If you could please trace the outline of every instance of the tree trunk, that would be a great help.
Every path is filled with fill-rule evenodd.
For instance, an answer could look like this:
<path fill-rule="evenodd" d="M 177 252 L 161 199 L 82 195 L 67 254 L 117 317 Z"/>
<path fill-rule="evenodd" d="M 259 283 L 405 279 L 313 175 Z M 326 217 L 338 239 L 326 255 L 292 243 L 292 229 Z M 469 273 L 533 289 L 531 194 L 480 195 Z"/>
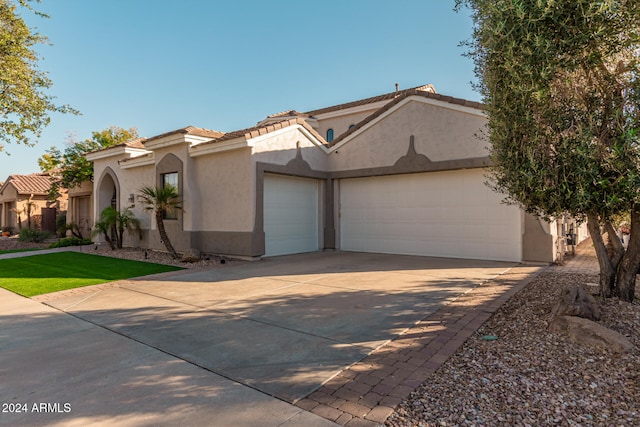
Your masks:
<path fill-rule="evenodd" d="M 604 230 L 608 236 L 608 240 L 611 244 L 613 251 L 610 259 L 614 272 L 618 270 L 619 265 L 625 253 L 624 247 L 613 226 L 610 221 L 607 221 L 604 226 Z"/>
<path fill-rule="evenodd" d="M 118 249 L 122 249 L 123 247 L 123 241 L 124 229 L 119 227 L 118 226 L 117 233 L 117 245 Z"/>
<path fill-rule="evenodd" d="M 115 245 L 114 245 L 113 241 L 109 235 L 109 233 L 105 231 L 103 232 L 105 239 L 109 245 L 112 251 L 113 250 L 115 249 Z"/>
<path fill-rule="evenodd" d="M 176 251 L 171 243 L 169 238 L 166 232 L 164 225 L 163 211 L 159 210 L 155 214 L 157 226 L 161 241 L 169 252 L 170 252 L 174 259 L 178 259 L 178 255 Z"/>
<path fill-rule="evenodd" d="M 631 213 L 631 230 L 628 247 L 621 263 L 616 282 L 616 286 L 614 290 L 616 296 L 625 301 L 633 302 L 635 290 L 636 275 L 640 266 L 640 212 L 639 207 L 635 207 Z"/>
<path fill-rule="evenodd" d="M 615 280 L 615 272 L 611 264 L 604 241 L 601 234 L 599 221 L 597 216 L 593 214 L 587 214 L 588 219 L 587 224 L 593 242 L 600 268 L 600 292 L 603 297 L 610 297 Z"/>

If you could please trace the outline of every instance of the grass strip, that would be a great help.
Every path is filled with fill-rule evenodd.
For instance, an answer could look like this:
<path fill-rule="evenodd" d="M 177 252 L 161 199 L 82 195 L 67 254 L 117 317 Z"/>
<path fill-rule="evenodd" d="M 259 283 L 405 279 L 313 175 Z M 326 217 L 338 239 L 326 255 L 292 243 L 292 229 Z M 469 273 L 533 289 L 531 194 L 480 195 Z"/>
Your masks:
<path fill-rule="evenodd" d="M 177 267 L 151 263 L 73 252 L 61 252 L 55 253 L 0 260 L 0 287 L 27 297 L 69 289 L 113 281 L 178 270 L 182 269 Z"/>

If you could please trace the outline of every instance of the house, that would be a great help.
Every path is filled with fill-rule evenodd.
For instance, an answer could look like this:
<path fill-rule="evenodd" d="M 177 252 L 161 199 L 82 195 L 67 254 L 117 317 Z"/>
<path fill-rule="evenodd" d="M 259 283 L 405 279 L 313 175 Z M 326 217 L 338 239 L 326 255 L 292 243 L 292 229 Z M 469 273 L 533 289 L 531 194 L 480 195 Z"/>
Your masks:
<path fill-rule="evenodd" d="M 55 232 L 55 222 L 56 212 L 67 210 L 67 198 L 66 191 L 61 191 L 61 193 L 55 200 L 51 200 L 49 193 L 51 185 L 51 176 L 47 173 L 36 173 L 27 175 L 10 175 L 0 187 L 0 224 L 3 228 L 9 228 L 14 232 L 18 232 L 22 227 L 44 228 Z M 46 210 L 45 217 L 42 216 Z"/>
<path fill-rule="evenodd" d="M 251 258 L 321 250 L 338 250 L 513 261 L 554 262 L 563 232 L 557 225 L 530 216 L 517 207 L 501 203 L 504 197 L 485 185 L 488 160 L 487 144 L 476 136 L 487 122 L 481 103 L 440 95 L 431 84 L 308 112 L 288 111 L 270 116 L 251 128 L 226 133 L 192 126 L 97 151 L 86 155 L 94 164 L 93 216 L 97 218 L 104 207 L 131 208 L 142 223 L 144 231 L 141 241 L 130 235 L 128 245 L 162 249 L 152 215 L 145 211 L 137 196 L 141 187 L 174 184 L 182 195 L 184 209 L 164 221 L 176 250 L 196 248 L 203 252 Z"/>

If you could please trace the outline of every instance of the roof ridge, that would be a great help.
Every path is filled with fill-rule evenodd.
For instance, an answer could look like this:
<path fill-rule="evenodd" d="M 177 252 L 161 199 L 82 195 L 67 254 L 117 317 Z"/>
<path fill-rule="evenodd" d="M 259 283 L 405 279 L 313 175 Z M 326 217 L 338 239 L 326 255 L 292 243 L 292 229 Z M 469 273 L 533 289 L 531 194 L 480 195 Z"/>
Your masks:
<path fill-rule="evenodd" d="M 305 112 L 309 116 L 320 114 L 333 111 L 337 111 L 362 105 L 365 105 L 381 101 L 393 99 L 403 95 L 408 92 L 417 91 L 428 93 L 436 93 L 435 89 L 431 83 L 410 88 L 387 93 L 345 103 L 335 105 Z"/>
<path fill-rule="evenodd" d="M 404 91 L 392 101 L 386 104 L 369 115 L 357 123 L 351 128 L 332 141 L 329 145 L 333 146 L 343 140 L 348 136 L 354 133 L 368 123 L 374 120 L 399 103 L 412 96 L 419 96 L 466 107 L 480 109 L 480 110 L 484 109 L 484 105 L 479 102 L 466 100 L 466 99 L 453 97 L 412 88 Z"/>

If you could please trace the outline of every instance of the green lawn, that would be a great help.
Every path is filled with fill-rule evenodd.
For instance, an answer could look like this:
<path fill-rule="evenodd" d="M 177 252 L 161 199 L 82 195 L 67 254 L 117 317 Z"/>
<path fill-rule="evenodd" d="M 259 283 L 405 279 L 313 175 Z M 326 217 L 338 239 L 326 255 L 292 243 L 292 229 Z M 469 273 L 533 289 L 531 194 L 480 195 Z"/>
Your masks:
<path fill-rule="evenodd" d="M 170 271 L 180 270 L 182 268 L 170 266 L 74 252 L 61 252 L 55 253 L 0 260 L 0 287 L 28 297 L 68 289 L 108 282 L 123 279 Z"/>

